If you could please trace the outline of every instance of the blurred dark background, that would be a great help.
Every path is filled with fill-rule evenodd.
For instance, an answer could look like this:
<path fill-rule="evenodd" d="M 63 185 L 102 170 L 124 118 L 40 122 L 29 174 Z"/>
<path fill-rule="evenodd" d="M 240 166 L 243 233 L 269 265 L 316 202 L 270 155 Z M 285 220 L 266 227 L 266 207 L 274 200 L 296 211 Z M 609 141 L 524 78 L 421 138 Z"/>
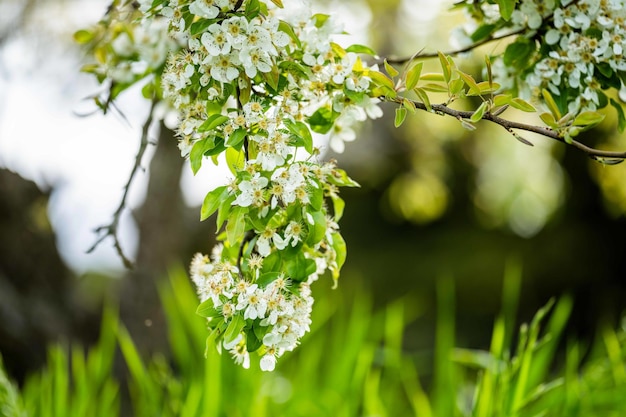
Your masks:
<path fill-rule="evenodd" d="M 340 225 L 350 253 L 340 281 L 340 292 L 348 301 L 358 286 L 367 289 L 379 306 L 400 297 L 409 297 L 415 305 L 416 320 L 406 336 L 407 349 L 432 349 L 436 282 L 444 277 L 454 278 L 457 298 L 458 344 L 468 347 L 488 347 L 494 315 L 499 311 L 502 279 L 507 262 L 519 261 L 524 271 L 518 320 L 525 321 L 551 297 L 570 292 L 576 300 L 570 331 L 581 338 L 592 338 L 598 321 L 618 322 L 624 308 L 626 267 L 625 253 L 626 167 L 620 166 L 603 167 L 577 151 L 539 137 L 526 137 L 537 146 L 529 148 L 495 127 L 480 123 L 474 133 L 465 130 L 454 120 L 426 114 L 413 114 L 400 130 L 393 128 L 393 106 L 385 105 L 385 118 L 364 126 L 356 143 L 348 144 L 345 155 L 331 155 L 362 187 L 341 191 L 346 201 L 346 211 Z M 76 340 L 89 343 L 96 339 L 103 299 L 117 298 L 123 319 L 140 347 L 146 352 L 166 349 L 165 330 L 155 285 L 174 266 L 186 266 L 195 252 L 210 252 L 215 232 L 212 219 L 198 223 L 199 207 L 185 206 L 180 189 L 182 169 L 189 169 L 180 156 L 171 132 L 162 126 L 150 165 L 145 197 L 141 205 L 132 209 L 139 239 L 135 269 L 112 276 L 104 271 L 75 272 L 64 264 L 58 252 L 54 229 L 48 220 L 47 205 L 55 186 L 42 191 L 31 181 L 4 168 L 0 172 L 0 351 L 10 374 L 18 380 L 44 363 L 46 345 L 56 340 Z M 411 54 L 425 45 L 425 39 L 434 40 L 432 49 L 446 45 L 445 28 L 424 21 L 422 29 L 404 32 L 408 11 L 406 2 L 325 2 L 330 9 L 351 6 L 355 14 L 364 13 L 370 42 L 382 54 Z M 618 147 L 620 139 L 610 115 L 600 128 L 586 133 L 580 140 L 593 146 Z M 322 279 L 314 290 L 320 297 L 331 288 L 331 279 Z M 1 41 L 9 43 L 10 35 L 23 36 L 3 31 Z M 469 58 L 464 61 L 471 72 L 477 65 Z M 73 2 L 59 1 L 69 8 Z M 22 27 L 28 28 L 26 16 Z"/>

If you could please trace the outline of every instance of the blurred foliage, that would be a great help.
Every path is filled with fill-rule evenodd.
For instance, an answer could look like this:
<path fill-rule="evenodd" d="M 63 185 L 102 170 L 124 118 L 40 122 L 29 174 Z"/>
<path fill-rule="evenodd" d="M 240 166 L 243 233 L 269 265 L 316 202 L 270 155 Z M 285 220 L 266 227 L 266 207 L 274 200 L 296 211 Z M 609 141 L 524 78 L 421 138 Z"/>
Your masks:
<path fill-rule="evenodd" d="M 126 408 L 123 380 L 130 391 L 130 414 L 136 416 L 254 416 L 277 415 L 302 416 L 350 416 L 367 415 L 390 416 L 541 416 L 611 416 L 626 411 L 626 398 L 621 394 L 626 387 L 626 329 L 603 328 L 592 346 L 563 335 L 572 306 L 572 299 L 566 296 L 550 302 L 516 333 L 515 320 L 522 270 L 511 262 L 504 277 L 503 310 L 494 323 L 491 345 L 488 350 L 473 350 L 456 347 L 455 288 L 451 279 L 442 277 L 438 283 L 434 362 L 425 366 L 418 361 L 421 352 L 407 351 L 402 337 L 409 322 L 415 319 L 416 311 L 406 299 L 399 299 L 375 310 L 368 295 L 355 292 L 353 304 L 338 303 L 336 292 L 318 298 L 312 332 L 305 339 L 306 346 L 283 359 L 275 373 L 264 373 L 257 369 L 245 370 L 211 348 L 204 354 L 203 343 L 206 335 L 202 318 L 190 314 L 197 302 L 187 276 L 179 269 L 171 273 L 169 282 L 161 285 L 160 292 L 167 318 L 173 363 L 158 355 L 142 360 L 131 337 L 118 320 L 113 305 L 105 309 L 99 342 L 86 352 L 79 346 L 50 348 L 47 368 L 29 378 L 22 392 L 25 414 L 20 414 L 21 402 L 13 387 L 4 377 L 0 377 L 0 409 L 4 416 L 117 416 Z M 113 376 L 116 351 L 119 347 L 124 364 L 124 375 L 120 380 Z"/>

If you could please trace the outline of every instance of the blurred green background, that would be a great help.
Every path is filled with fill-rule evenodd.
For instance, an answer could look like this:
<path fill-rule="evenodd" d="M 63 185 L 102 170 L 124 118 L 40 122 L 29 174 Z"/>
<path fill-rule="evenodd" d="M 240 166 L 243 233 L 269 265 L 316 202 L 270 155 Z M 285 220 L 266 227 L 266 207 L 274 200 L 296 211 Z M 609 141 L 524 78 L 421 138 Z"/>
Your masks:
<path fill-rule="evenodd" d="M 616 328 L 623 310 L 626 291 L 625 223 L 626 197 L 626 165 L 603 167 L 574 150 L 540 137 L 524 136 L 537 146 L 527 147 L 497 127 L 480 124 L 475 132 L 465 130 L 454 120 L 428 114 L 414 114 L 400 129 L 393 128 L 393 106 L 386 105 L 386 118 L 362 127 L 357 141 L 348 145 L 344 155 L 333 155 L 362 188 L 341 191 L 347 207 L 340 225 L 350 253 L 336 291 L 329 277 L 315 284 L 314 295 L 319 301 L 316 315 L 332 322 L 334 313 L 343 318 L 360 309 L 379 311 L 399 300 L 403 300 L 402 351 L 432 370 L 437 325 L 436 287 L 443 280 L 453 280 L 456 345 L 468 348 L 490 348 L 494 318 L 502 308 L 503 275 L 507 264 L 522 265 L 516 323 L 530 320 L 537 309 L 553 297 L 571 293 L 575 302 L 566 332 L 584 341 L 594 338 L 602 322 Z M 76 340 L 88 345 L 97 340 L 104 300 L 117 300 L 120 316 L 141 354 L 160 352 L 167 359 L 175 348 L 167 340 L 167 325 L 156 284 L 166 281 L 170 268 L 185 269 L 194 252 L 210 252 L 214 239 L 213 220 L 198 223 L 199 207 L 186 207 L 180 191 L 181 171 L 189 169 L 181 159 L 170 131 L 163 128 L 149 164 L 144 198 L 132 209 L 139 243 L 134 254 L 136 270 L 112 273 L 103 270 L 73 272 L 57 254 L 54 225 L 47 220 L 47 201 L 55 193 L 55 184 L 42 192 L 32 182 L 4 169 L 0 175 L 0 349 L 8 375 L 22 383 L 26 374 L 40 368 L 46 360 L 46 347 L 53 342 Z M 351 1 L 321 1 L 317 6 L 346 18 L 347 29 L 384 56 L 408 56 L 423 48 L 448 50 L 451 27 L 462 22 L 462 16 L 448 11 L 449 3 L 421 1 Z M 22 16 L 0 32 L 0 63 L 7 59 L 12 42 L 36 42 L 31 52 L 47 55 L 41 42 L 68 42 L 74 27 L 41 26 L 41 14 L 35 11 L 38 6 L 68 12 L 78 3 L 65 0 L 33 0 L 26 2 L 5 0 L 0 5 Z M 622 143 L 610 114 L 600 127 L 585 134 L 581 141 L 594 146 L 619 149 Z M 479 79 L 481 56 L 461 58 L 461 65 Z M 305 339 L 297 355 L 333 355 Z M 66 43 L 63 58 L 81 60 L 80 52 Z M 2 138 L 3 143 L 28 140 L 29 128 L 24 128 L 24 138 Z M 503 45 L 490 45 L 481 51 L 492 52 Z M 196 307 L 190 301 L 187 314 L 193 315 Z M 507 117 L 528 117 L 509 111 Z M 10 166 L 5 155 L 0 162 Z"/>

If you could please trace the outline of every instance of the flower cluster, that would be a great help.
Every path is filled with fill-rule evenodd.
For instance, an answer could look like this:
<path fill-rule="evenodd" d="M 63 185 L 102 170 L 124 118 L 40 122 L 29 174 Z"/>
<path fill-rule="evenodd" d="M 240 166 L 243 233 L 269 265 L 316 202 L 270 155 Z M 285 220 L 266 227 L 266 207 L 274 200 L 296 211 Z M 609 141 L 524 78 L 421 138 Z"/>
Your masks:
<path fill-rule="evenodd" d="M 215 343 L 231 352 L 238 363 L 249 367 L 251 353 L 257 352 L 262 370 L 273 370 L 278 356 L 295 348 L 309 328 L 312 303 L 310 285 L 328 270 L 335 281 L 347 254 L 337 223 L 343 213 L 343 202 L 338 195 L 338 187 L 357 185 L 332 162 L 321 162 L 321 150 L 314 146 L 313 133 L 329 134 L 329 144 L 336 151 L 343 152 L 344 142 L 355 140 L 354 123 L 382 116 L 377 99 L 372 97 L 369 74 L 373 69 L 364 64 L 355 51 L 363 52 L 363 47 L 355 46 L 345 49 L 332 41 L 332 36 L 344 30 L 330 15 L 313 15 L 303 4 L 298 9 L 293 1 L 286 10 L 278 0 L 268 4 L 255 0 L 163 0 L 142 5 L 145 20 L 164 20 L 171 37 L 184 40 L 184 47 L 169 54 L 161 78 L 163 95 L 179 113 L 179 123 L 176 131 L 182 156 L 188 157 L 194 172 L 201 168 L 204 158 L 224 154 L 234 179 L 227 185 L 218 187 L 207 194 L 202 209 L 203 220 L 217 211 L 218 229 L 224 228 L 220 245 L 210 257 L 198 254 L 191 264 L 191 274 L 202 300 L 197 313 L 206 317 Z"/>
<path fill-rule="evenodd" d="M 476 31 L 468 35 L 475 41 L 485 36 L 496 36 L 503 33 L 522 33 L 515 41 L 508 46 L 500 61 L 494 64 L 496 80 L 504 87 L 517 88 L 521 96 L 540 97 L 541 91 L 548 91 L 553 95 L 561 113 L 575 115 L 587 111 L 594 111 L 607 105 L 608 101 L 604 91 L 611 88 L 623 89 L 626 72 L 624 53 L 626 46 L 626 2 L 622 0 L 523 0 L 516 3 L 515 8 L 506 19 L 497 12 L 497 5 L 481 4 L 481 13 L 474 13 L 472 17 L 480 19 L 474 26 Z"/>
<path fill-rule="evenodd" d="M 114 84 L 111 99 L 131 85 L 158 71 L 163 66 L 170 51 L 179 48 L 179 43 L 168 35 L 167 25 L 163 21 L 138 19 L 142 16 L 137 9 L 117 4 L 113 4 L 105 17 L 99 25 L 90 30 L 85 29 L 77 32 L 75 38 L 77 42 L 88 45 L 96 59 L 95 63 L 84 65 L 83 71 L 93 73 L 100 82 L 108 81 Z"/>
<path fill-rule="evenodd" d="M 219 245 L 214 251 L 212 261 L 206 256 L 198 254 L 193 259 L 190 270 L 192 278 L 197 287 L 201 302 L 199 313 L 207 317 L 214 328 L 224 328 L 223 347 L 231 353 L 236 362 L 246 368 L 250 366 L 249 350 L 255 350 L 262 345 L 265 352 L 259 361 L 262 370 L 270 371 L 274 369 L 277 360 L 284 352 L 293 350 L 302 336 L 309 331 L 311 313 L 313 302 L 309 282 L 293 283 L 282 274 L 269 283 L 258 280 L 253 283 L 239 278 L 239 268 L 222 259 L 222 249 Z M 248 261 L 248 267 L 258 273 L 262 267 L 262 257 L 251 257 Z M 241 332 L 246 326 L 246 322 L 254 323 L 246 329 L 245 336 Z"/>

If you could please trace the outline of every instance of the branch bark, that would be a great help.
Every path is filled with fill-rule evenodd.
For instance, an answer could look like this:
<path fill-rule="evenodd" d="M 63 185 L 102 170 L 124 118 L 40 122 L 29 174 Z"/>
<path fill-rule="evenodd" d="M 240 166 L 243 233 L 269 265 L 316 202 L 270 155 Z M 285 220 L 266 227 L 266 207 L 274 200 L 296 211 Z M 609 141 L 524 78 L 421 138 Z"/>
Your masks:
<path fill-rule="evenodd" d="M 158 100 L 154 99 L 151 104 L 148 116 L 142 128 L 140 146 L 136 155 L 134 164 L 124 189 L 120 204 L 114 213 L 112 222 L 110 224 L 101 226 L 95 229 L 95 233 L 102 234 L 86 252 L 91 253 L 108 237 L 112 237 L 114 247 L 125 267 L 129 269 L 134 269 L 134 264 L 123 250 L 118 233 L 119 222 L 122 214 L 127 205 L 127 200 L 130 187 L 134 180 L 137 173 L 140 169 L 144 154 L 149 143 L 148 136 L 148 132 L 153 120 L 153 113 Z"/>
<path fill-rule="evenodd" d="M 501 117 L 492 113 L 486 113 L 481 119 L 497 124 L 506 130 L 511 133 L 515 130 L 521 130 L 538 134 L 551 139 L 568 144 L 582 151 L 594 159 L 603 158 L 608 158 L 622 160 L 626 159 L 626 152 L 602 150 L 590 147 L 578 141 L 574 140 L 569 143 L 554 130 L 547 127 L 526 124 L 509 120 Z M 453 117 L 459 120 L 470 119 L 474 112 L 472 111 L 462 111 L 453 109 L 444 104 L 431 104 L 432 112 L 441 115 L 445 115 Z M 403 98 L 394 98 L 380 97 L 382 101 L 393 102 L 402 105 Z M 417 109 L 428 111 L 426 105 L 418 101 L 411 100 Z"/>

